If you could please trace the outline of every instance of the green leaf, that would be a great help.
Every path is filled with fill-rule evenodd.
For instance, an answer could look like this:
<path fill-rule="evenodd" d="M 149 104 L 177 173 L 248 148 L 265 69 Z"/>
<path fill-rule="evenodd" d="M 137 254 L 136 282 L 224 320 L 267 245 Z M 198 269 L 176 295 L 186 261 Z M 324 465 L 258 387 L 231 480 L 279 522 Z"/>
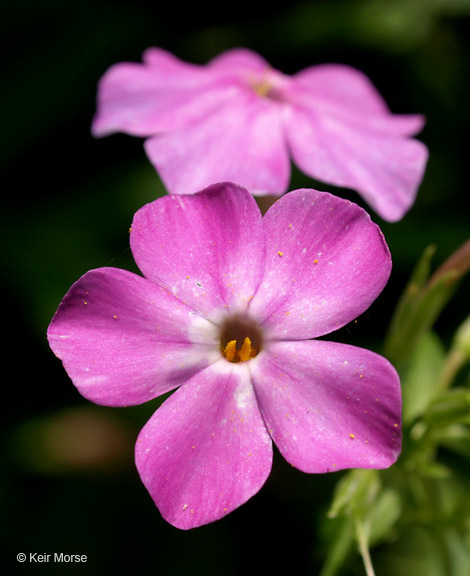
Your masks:
<path fill-rule="evenodd" d="M 444 366 L 441 372 L 440 383 L 440 387 L 443 389 L 449 388 L 455 381 L 459 373 L 462 369 L 470 360 L 470 315 L 458 328 L 453 339 L 452 345 Z M 467 370 L 467 378 L 470 383 L 470 372 Z"/>
<path fill-rule="evenodd" d="M 341 514 L 348 514 L 352 512 L 365 512 L 377 496 L 380 486 L 379 474 L 377 470 L 361 469 L 353 469 L 340 479 L 336 487 L 332 503 L 327 514 L 329 518 L 334 518 Z"/>
<path fill-rule="evenodd" d="M 335 576 L 339 572 L 346 562 L 353 549 L 354 543 L 354 532 L 350 518 L 343 517 L 333 520 L 328 520 L 330 524 L 335 524 L 329 539 L 330 540 L 327 554 L 323 564 L 320 576 Z"/>
<path fill-rule="evenodd" d="M 432 401 L 424 415 L 424 420 L 430 427 L 434 427 L 438 426 L 443 427 L 455 424 L 470 424 L 470 390 L 465 388 L 453 388 L 440 395 Z"/>
<path fill-rule="evenodd" d="M 404 531 L 398 541 L 384 551 L 380 557 L 375 559 L 375 564 L 378 576 L 453 576 L 448 570 L 445 557 L 442 551 L 442 544 L 438 536 L 431 530 L 418 526 L 411 526 L 408 530 Z"/>
<path fill-rule="evenodd" d="M 436 461 L 421 461 L 417 467 L 418 468 L 417 472 L 418 472 L 420 476 L 433 479 L 440 480 L 448 479 L 452 476 L 452 472 L 448 467 L 441 463 Z"/>
<path fill-rule="evenodd" d="M 457 331 L 455 335 L 454 342 L 454 347 L 462 351 L 467 361 L 470 361 L 470 314 L 466 319 L 460 326 Z"/>
<path fill-rule="evenodd" d="M 457 424 L 442 428 L 432 429 L 431 434 L 432 440 L 436 443 L 462 456 L 470 459 L 470 427 L 463 425 Z"/>
<path fill-rule="evenodd" d="M 334 576 L 342 567 L 354 549 L 355 542 L 355 532 L 353 519 L 366 517 L 380 490 L 380 479 L 378 470 L 360 469 L 354 469 L 346 473 L 337 484 L 331 505 L 327 515 L 331 522 L 335 525 L 336 531 L 335 537 L 330 539 L 329 548 L 322 571 L 320 576 Z"/>
<path fill-rule="evenodd" d="M 431 245 L 426 248 L 412 273 L 409 281 L 397 305 L 391 321 L 385 345 L 385 355 L 393 361 L 401 357 L 404 344 L 403 339 L 412 331 L 414 319 L 415 310 L 420 301 L 423 288 L 430 274 L 431 260 L 435 252 L 435 246 Z"/>
<path fill-rule="evenodd" d="M 401 378 L 403 397 L 403 420 L 405 424 L 410 424 L 424 413 L 433 398 L 438 394 L 439 388 L 439 376 L 443 368 L 445 360 L 445 353 L 444 348 L 440 340 L 434 333 L 430 331 L 424 335 L 417 345 L 411 357 L 408 365 Z"/>
<path fill-rule="evenodd" d="M 369 534 L 370 542 L 371 547 L 381 541 L 388 536 L 392 528 L 401 515 L 401 500 L 398 492 L 391 489 L 384 489 L 370 511 L 370 530 Z"/>
<path fill-rule="evenodd" d="M 470 552 L 468 544 L 464 539 L 464 537 L 455 530 L 447 530 L 444 535 L 445 548 L 447 556 L 449 568 L 449 573 L 453 576 L 468 576 L 470 564 Z"/>
<path fill-rule="evenodd" d="M 430 329 L 456 289 L 458 281 L 470 270 L 470 240 L 452 254 L 429 279 L 432 255 L 434 254 L 434 247 L 430 246 L 425 250 L 415 269 L 407 286 L 397 305 L 396 309 L 391 321 L 385 344 L 385 355 L 394 363 L 402 366 L 406 364 L 413 353 L 421 337 Z"/>

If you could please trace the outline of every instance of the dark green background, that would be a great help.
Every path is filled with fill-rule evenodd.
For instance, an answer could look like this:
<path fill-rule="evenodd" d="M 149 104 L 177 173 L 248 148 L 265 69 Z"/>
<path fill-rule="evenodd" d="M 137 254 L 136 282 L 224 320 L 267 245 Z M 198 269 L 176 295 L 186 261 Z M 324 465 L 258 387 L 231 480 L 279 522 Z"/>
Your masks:
<path fill-rule="evenodd" d="M 288 2 L 276 8 L 245 2 L 209 8 L 206 4 L 179 5 L 103 0 L 30 2 L 3 3 L 0 16 L 0 35 L 3 47 L 1 92 L 2 238 L 1 282 L 3 375 L 2 390 L 0 513 L 2 550 L 1 565 L 11 564 L 10 573 L 101 574 L 117 570 L 124 574 L 194 575 L 268 574 L 274 570 L 292 574 L 317 574 L 325 551 L 319 527 L 339 475 L 308 476 L 291 468 L 276 454 L 272 476 L 257 496 L 221 522 L 186 533 L 164 523 L 139 479 L 133 463 L 133 440 L 157 404 L 127 409 L 96 408 L 80 397 L 46 343 L 45 333 L 51 317 L 69 286 L 88 269 L 110 265 L 134 269 L 128 246 L 128 229 L 135 210 L 165 192 L 142 150 L 142 140 L 119 134 L 97 141 L 89 135 L 98 79 L 112 63 L 138 60 L 149 45 L 165 48 L 185 60 L 202 64 L 226 49 L 243 45 L 259 52 L 276 68 L 290 74 L 315 63 L 338 62 L 354 66 L 367 73 L 395 113 L 424 113 L 428 124 L 418 137 L 429 146 L 430 160 L 416 204 L 401 222 L 389 225 L 372 213 L 373 219 L 380 224 L 391 249 L 395 267 L 383 295 L 355 325 L 342 330 L 337 339 L 379 350 L 395 303 L 419 255 L 428 244 L 436 244 L 436 266 L 469 237 L 469 174 L 468 169 L 469 111 L 470 1 L 446 0 Z M 446 343 L 468 312 L 469 283 L 467 278 L 435 326 Z M 19 564 L 14 561 L 18 552 L 87 554 L 86 566 Z M 294 170 L 291 187 L 333 188 L 310 180 Z M 334 190 L 366 207 L 353 191 Z M 345 573 L 362 574 L 361 562 L 351 564 Z"/>

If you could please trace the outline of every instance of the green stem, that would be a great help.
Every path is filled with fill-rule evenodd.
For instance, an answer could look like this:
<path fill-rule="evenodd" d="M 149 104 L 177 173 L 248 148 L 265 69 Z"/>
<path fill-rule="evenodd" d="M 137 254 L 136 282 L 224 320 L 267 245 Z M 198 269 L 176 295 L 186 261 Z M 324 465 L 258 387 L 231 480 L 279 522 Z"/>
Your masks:
<path fill-rule="evenodd" d="M 355 526 L 356 534 L 358 542 L 359 549 L 367 576 L 375 576 L 375 574 L 370 555 L 368 545 L 368 540 L 365 529 L 363 520 L 357 514 L 355 517 Z"/>
<path fill-rule="evenodd" d="M 457 373 L 466 361 L 466 357 L 462 350 L 454 348 L 448 355 L 443 369 L 441 375 L 439 384 L 441 390 L 447 389 L 450 385 L 455 377 Z"/>

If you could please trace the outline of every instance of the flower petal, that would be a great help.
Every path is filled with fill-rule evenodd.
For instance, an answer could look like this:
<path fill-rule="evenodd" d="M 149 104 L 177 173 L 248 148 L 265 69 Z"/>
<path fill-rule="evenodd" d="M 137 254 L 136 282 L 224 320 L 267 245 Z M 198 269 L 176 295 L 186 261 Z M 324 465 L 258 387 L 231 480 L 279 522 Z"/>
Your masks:
<path fill-rule="evenodd" d="M 346 345 L 323 341 L 270 343 L 266 353 L 259 356 L 258 362 L 253 364 L 252 377 L 261 411 L 267 427 L 275 443 L 288 462 L 300 470 L 311 473 L 322 473 L 348 468 L 385 468 L 394 463 L 401 449 L 401 395 L 399 378 L 395 370 L 386 359 L 370 351 Z"/>
<path fill-rule="evenodd" d="M 385 101 L 367 76 L 359 70 L 344 65 L 334 64 L 325 64 L 307 68 L 291 77 L 291 81 L 285 88 L 290 101 L 298 105 L 306 106 L 320 114 L 332 115 L 342 118 L 346 122 L 370 130 L 382 130 L 399 135 L 413 135 L 421 130 L 425 121 L 424 117 L 420 115 L 397 115 L 391 114 Z"/>
<path fill-rule="evenodd" d="M 312 190 L 299 190 L 286 194 L 269 209 L 263 220 L 266 240 L 266 273 L 258 290 L 250 304 L 250 311 L 262 325 L 267 337 L 277 339 L 305 339 L 323 335 L 339 328 L 354 319 L 368 308 L 385 286 L 391 270 L 391 260 L 388 248 L 380 230 L 370 219 L 369 215 L 357 205 L 329 194 Z"/>
<path fill-rule="evenodd" d="M 224 183 L 212 186 L 198 194 L 181 196 L 166 196 L 140 209 L 136 214 L 132 225 L 130 242 L 136 263 L 147 278 L 166 288 L 170 292 L 206 317 L 218 322 L 230 306 L 231 313 L 246 309 L 249 300 L 259 285 L 264 266 L 264 244 L 261 213 L 254 199 L 247 191 L 233 184 Z"/>
<path fill-rule="evenodd" d="M 240 77 L 251 73 L 258 74 L 270 69 L 270 66 L 264 58 L 252 50 L 244 48 L 238 48 L 226 51 L 211 60 L 208 65 L 212 70 L 224 75 L 235 75 Z"/>
<path fill-rule="evenodd" d="M 252 497 L 262 486 L 270 473 L 272 461 L 272 444 L 259 411 L 246 364 L 235 365 L 222 360 L 198 374 L 166 400 L 142 430 L 136 445 L 136 464 L 143 481 L 164 518 L 178 528 L 189 529 L 220 519 Z"/>
<path fill-rule="evenodd" d="M 73 285 L 63 300 L 48 329 L 48 340 L 53 351 L 63 362 L 65 368 L 75 385 L 83 396 L 99 404 L 118 406 L 133 405 L 147 401 L 176 387 L 216 359 L 218 342 L 213 326 L 170 294 L 146 279 L 126 271 L 110 268 L 89 271 Z"/>
<path fill-rule="evenodd" d="M 420 117 L 406 118 L 363 116 L 358 113 L 345 114 L 334 111 L 332 102 L 328 104 L 329 110 L 312 102 L 309 106 L 299 105 L 291 108 L 285 122 L 286 135 L 294 162 L 305 172 L 316 179 L 336 185 L 356 189 L 381 217 L 389 221 L 396 221 L 402 218 L 412 205 L 423 177 L 428 156 L 427 147 L 419 141 L 400 135 L 400 132 L 414 131 L 421 123 Z"/>
<path fill-rule="evenodd" d="M 220 106 L 221 102 L 234 96 L 234 89 L 205 67 L 183 62 L 164 50 L 154 48 L 145 51 L 143 64 L 131 63 L 120 63 L 113 66 L 105 73 L 99 83 L 97 109 L 92 126 L 92 133 L 96 136 L 102 136 L 119 131 L 138 136 L 147 136 L 174 129 L 191 124 L 195 119 L 203 117 Z"/>
<path fill-rule="evenodd" d="M 232 181 L 246 187 L 255 195 L 280 194 L 287 190 L 290 174 L 290 160 L 285 142 L 281 119 L 281 105 L 277 102 L 258 96 L 249 88 L 238 88 L 238 96 L 220 105 L 218 110 L 183 129 L 148 139 L 145 143 L 145 149 L 151 162 L 156 168 L 166 187 L 172 194 L 188 194 L 193 193 L 215 182 Z"/>

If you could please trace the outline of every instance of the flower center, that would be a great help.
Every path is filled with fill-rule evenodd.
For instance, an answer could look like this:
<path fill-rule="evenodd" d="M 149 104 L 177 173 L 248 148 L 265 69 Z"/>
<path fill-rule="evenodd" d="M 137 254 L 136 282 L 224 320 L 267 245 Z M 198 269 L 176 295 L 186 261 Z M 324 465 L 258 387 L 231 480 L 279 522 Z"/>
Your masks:
<path fill-rule="evenodd" d="M 262 336 L 259 327 L 251 320 L 241 316 L 235 316 L 228 319 L 221 327 L 220 348 L 223 355 L 227 360 L 234 363 L 245 362 L 255 357 L 260 351 L 262 347 Z"/>
<path fill-rule="evenodd" d="M 272 88 L 271 84 L 270 83 L 267 79 L 262 79 L 260 80 L 252 81 L 251 86 L 255 93 L 262 98 L 269 97 L 270 92 Z"/>
<path fill-rule="evenodd" d="M 276 101 L 282 102 L 284 99 L 281 93 L 280 94 L 278 83 L 271 77 L 267 75 L 263 75 L 263 76 L 255 78 L 251 78 L 249 82 L 251 89 L 261 98 Z"/>

